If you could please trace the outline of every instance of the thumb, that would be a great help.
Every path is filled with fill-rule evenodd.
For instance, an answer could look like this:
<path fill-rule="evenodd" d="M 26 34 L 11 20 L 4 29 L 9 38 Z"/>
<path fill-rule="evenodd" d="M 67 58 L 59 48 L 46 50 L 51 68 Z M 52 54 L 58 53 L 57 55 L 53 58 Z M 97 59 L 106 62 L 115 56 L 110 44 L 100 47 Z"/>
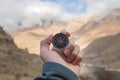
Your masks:
<path fill-rule="evenodd" d="M 40 50 L 45 53 L 46 51 L 47 53 L 50 49 L 50 45 L 52 41 L 53 35 L 51 33 L 47 38 L 43 39 L 40 43 Z"/>

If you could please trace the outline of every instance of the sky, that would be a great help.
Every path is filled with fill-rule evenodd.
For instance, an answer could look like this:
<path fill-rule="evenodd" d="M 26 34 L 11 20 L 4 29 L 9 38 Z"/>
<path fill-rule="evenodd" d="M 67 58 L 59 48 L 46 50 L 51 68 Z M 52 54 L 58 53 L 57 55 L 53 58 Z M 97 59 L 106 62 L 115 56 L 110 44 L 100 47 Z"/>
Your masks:
<path fill-rule="evenodd" d="M 83 17 L 89 18 L 97 14 L 98 15 L 104 16 L 109 13 L 112 9 L 119 8 L 120 6 L 120 0 L 0 0 L 0 25 L 4 27 L 5 30 L 10 31 L 14 30 L 18 28 L 20 29 L 25 28 L 31 27 L 32 26 L 36 24 L 40 24 L 38 25 L 42 26 L 44 20 L 49 20 L 59 22 L 64 22 L 68 21 L 72 19 Z M 18 24 L 21 24 L 21 26 L 18 26 Z"/>
<path fill-rule="evenodd" d="M 41 1 L 48 2 L 52 2 L 61 4 L 67 12 L 72 13 L 82 13 L 86 12 L 87 6 L 86 0 L 43 0 Z M 76 9 L 76 7 L 77 7 L 77 8 Z"/>

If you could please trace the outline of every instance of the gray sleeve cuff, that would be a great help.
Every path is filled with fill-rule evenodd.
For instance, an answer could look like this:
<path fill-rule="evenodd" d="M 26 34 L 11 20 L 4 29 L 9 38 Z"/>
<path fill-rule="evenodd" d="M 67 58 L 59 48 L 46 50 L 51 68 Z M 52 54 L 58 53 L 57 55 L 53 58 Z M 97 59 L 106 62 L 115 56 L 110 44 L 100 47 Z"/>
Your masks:
<path fill-rule="evenodd" d="M 60 64 L 52 62 L 47 62 L 45 63 L 44 63 L 43 67 L 43 71 L 41 72 L 45 73 L 50 72 L 54 72 L 64 77 L 68 80 L 80 80 L 78 78 L 71 70 Z"/>

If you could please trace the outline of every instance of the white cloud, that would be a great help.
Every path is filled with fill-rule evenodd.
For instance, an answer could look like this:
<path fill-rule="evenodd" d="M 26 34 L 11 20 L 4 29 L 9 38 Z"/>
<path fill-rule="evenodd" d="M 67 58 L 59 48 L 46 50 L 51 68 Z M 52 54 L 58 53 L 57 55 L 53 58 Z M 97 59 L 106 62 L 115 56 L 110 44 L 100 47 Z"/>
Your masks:
<path fill-rule="evenodd" d="M 101 17 L 102 17 L 109 13 L 112 9 L 119 8 L 120 8 L 120 0 L 87 0 L 88 7 L 86 15 L 89 16 L 94 16 L 92 15 L 97 14 L 101 15 Z"/>
<path fill-rule="evenodd" d="M 84 1 L 87 5 L 87 10 L 85 14 L 72 13 L 68 13 L 64 8 L 66 5 L 67 4 L 69 7 L 69 9 L 71 5 L 71 9 L 72 8 L 73 4 L 75 8 L 75 5 L 72 2 L 70 5 L 68 4 L 67 3 L 63 4 L 65 2 L 62 0 L 63 2 L 57 3 L 52 2 L 48 1 L 49 2 L 43 2 L 39 0 L 0 0 L 0 24 L 4 26 L 6 30 L 11 30 L 17 28 L 17 24 L 20 22 L 24 25 L 20 27 L 22 28 L 25 27 L 30 27 L 32 25 L 37 24 L 41 25 L 42 23 L 41 21 L 46 19 L 49 20 L 62 21 L 66 21 L 70 19 L 75 18 L 79 16 L 85 16 L 90 17 L 96 14 L 99 14 L 103 16 L 105 15 L 113 9 L 116 8 L 120 7 L 120 0 L 85 0 L 81 1 L 80 6 L 76 5 L 76 9 L 79 13 L 79 11 L 82 7 L 82 3 L 84 3 Z"/>
<path fill-rule="evenodd" d="M 0 24 L 4 26 L 6 30 L 16 29 L 13 27 L 18 27 L 16 26 L 19 22 L 24 25 L 20 27 L 22 28 L 23 27 L 29 27 L 35 24 L 39 24 L 40 25 L 42 24 L 41 20 L 49 20 L 62 21 L 66 21 L 74 16 L 74 15 L 71 14 L 66 12 L 62 6 L 60 4 L 51 2 L 43 2 L 39 0 L 0 0 Z"/>

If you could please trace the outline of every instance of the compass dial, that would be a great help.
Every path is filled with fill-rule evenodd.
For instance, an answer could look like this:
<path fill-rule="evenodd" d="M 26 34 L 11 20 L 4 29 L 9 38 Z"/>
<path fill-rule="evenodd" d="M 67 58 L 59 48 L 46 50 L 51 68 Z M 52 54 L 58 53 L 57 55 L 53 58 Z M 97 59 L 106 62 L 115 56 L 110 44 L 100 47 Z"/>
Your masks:
<path fill-rule="evenodd" d="M 53 38 L 52 43 L 55 48 L 60 49 L 65 49 L 67 46 L 69 42 L 68 38 L 65 34 L 61 33 L 56 34 Z"/>

